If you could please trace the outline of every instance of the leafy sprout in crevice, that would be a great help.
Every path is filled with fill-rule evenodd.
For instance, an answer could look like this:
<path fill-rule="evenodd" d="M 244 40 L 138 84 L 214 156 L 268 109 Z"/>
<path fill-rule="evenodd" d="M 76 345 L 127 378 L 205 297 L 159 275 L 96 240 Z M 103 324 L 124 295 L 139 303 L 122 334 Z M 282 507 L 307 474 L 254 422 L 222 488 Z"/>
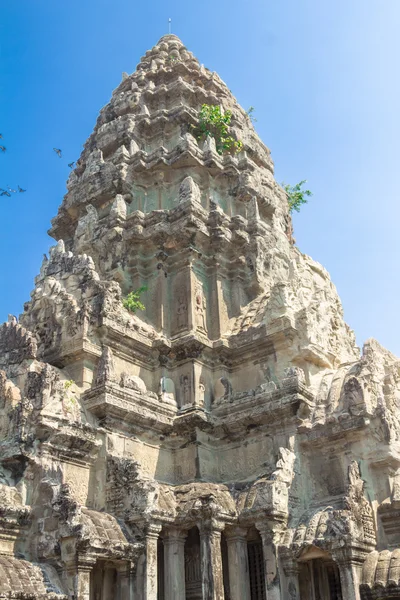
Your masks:
<path fill-rule="evenodd" d="M 235 140 L 229 133 L 229 126 L 231 122 L 232 112 L 228 110 L 223 112 L 220 105 L 213 105 L 203 104 L 199 113 L 197 126 L 192 125 L 193 133 L 198 140 L 202 140 L 212 136 L 215 140 L 217 153 L 221 155 L 225 153 L 229 153 L 234 154 L 240 152 L 243 148 L 243 143 L 239 140 Z"/>
<path fill-rule="evenodd" d="M 169 55 L 167 59 L 167 63 L 170 65 L 173 65 L 181 61 L 180 57 L 173 55 Z"/>
<path fill-rule="evenodd" d="M 289 184 L 282 183 L 282 186 L 286 193 L 289 207 L 289 212 L 291 213 L 294 211 L 299 212 L 302 205 L 308 203 L 308 198 L 314 194 L 309 190 L 304 190 L 303 187 L 307 180 L 303 180 L 293 186 Z"/>
<path fill-rule="evenodd" d="M 123 298 L 122 303 L 125 309 L 126 309 L 130 312 L 134 313 L 138 310 L 145 310 L 144 304 L 140 301 L 140 297 L 143 293 L 147 291 L 147 286 L 142 286 L 136 290 L 130 292 L 127 296 Z"/>
<path fill-rule="evenodd" d="M 257 118 L 254 117 L 254 113 L 255 109 L 253 106 L 250 106 L 246 113 L 251 122 L 253 123 L 257 122 Z"/>

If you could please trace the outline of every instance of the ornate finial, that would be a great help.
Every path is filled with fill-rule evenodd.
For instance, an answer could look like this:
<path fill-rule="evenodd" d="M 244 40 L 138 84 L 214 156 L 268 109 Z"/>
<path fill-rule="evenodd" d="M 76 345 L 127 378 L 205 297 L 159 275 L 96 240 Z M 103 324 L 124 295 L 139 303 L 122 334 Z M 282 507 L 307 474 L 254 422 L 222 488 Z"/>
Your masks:
<path fill-rule="evenodd" d="M 168 33 L 171 34 L 171 26 L 172 20 L 170 17 L 168 20 Z"/>

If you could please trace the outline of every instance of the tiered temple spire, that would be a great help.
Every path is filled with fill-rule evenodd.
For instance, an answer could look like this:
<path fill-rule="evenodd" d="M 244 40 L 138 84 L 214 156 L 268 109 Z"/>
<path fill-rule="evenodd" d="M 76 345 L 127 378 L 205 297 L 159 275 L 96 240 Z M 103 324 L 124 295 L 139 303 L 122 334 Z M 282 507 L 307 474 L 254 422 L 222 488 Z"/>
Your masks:
<path fill-rule="evenodd" d="M 0 521 L 0 581 L 8 590 L 19 592 L 24 579 L 31 577 L 30 596 L 94 600 L 309 600 L 369 599 L 378 584 L 399 594 L 397 510 L 400 426 L 397 408 L 400 392 L 399 361 L 373 340 L 367 343 L 360 358 L 353 334 L 344 321 L 340 300 L 326 270 L 295 247 L 286 193 L 274 180 L 271 154 L 258 137 L 249 117 L 217 75 L 204 68 L 175 35 L 167 34 L 146 54 L 132 75 L 125 75 L 100 116 L 68 181 L 68 189 L 50 231 L 56 242 L 43 264 L 19 322 L 12 320 L 0 327 L 0 509 L 8 517 Z M 213 135 L 195 136 L 203 104 L 218 106 L 232 114 L 229 135 L 244 145 L 239 152 L 218 152 Z M 122 299 L 142 287 L 145 310 L 131 313 Z M 392 578 L 378 575 L 383 562 Z M 363 565 L 374 565 L 375 575 L 371 575 Z"/>

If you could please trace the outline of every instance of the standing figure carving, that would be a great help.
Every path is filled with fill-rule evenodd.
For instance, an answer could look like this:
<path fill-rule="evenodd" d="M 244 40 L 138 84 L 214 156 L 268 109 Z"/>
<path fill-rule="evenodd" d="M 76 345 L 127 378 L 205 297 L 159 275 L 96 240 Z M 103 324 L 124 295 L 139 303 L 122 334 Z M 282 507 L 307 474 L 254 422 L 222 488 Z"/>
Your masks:
<path fill-rule="evenodd" d="M 196 328 L 202 331 L 207 332 L 206 323 L 206 299 L 204 294 L 202 285 L 197 283 L 195 293 L 195 314 Z"/>
<path fill-rule="evenodd" d="M 187 308 L 188 310 L 186 298 L 185 288 L 182 287 L 179 291 L 178 297 L 177 316 L 177 326 L 178 330 L 184 329 L 187 325 Z"/>
<path fill-rule="evenodd" d="M 197 404 L 201 406 L 202 407 L 204 407 L 205 399 L 205 391 L 206 389 L 204 383 L 202 379 L 200 379 L 198 389 L 198 400 Z"/>
<path fill-rule="evenodd" d="M 181 404 L 180 408 L 191 405 L 191 384 L 190 377 L 187 375 L 181 375 L 180 379 L 181 395 Z"/>

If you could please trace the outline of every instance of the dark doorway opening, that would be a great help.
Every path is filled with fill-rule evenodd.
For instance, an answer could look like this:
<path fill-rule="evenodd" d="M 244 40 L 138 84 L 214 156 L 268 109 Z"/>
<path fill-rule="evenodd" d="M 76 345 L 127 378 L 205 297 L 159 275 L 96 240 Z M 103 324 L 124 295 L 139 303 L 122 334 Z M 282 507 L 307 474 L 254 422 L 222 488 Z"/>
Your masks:
<path fill-rule="evenodd" d="M 165 595 L 164 590 L 164 546 L 163 539 L 159 537 L 157 544 L 157 584 L 158 588 L 157 589 L 157 596 L 158 600 L 164 600 Z"/>
<path fill-rule="evenodd" d="M 300 570 L 299 579 L 301 600 L 343 600 L 341 586 L 339 570 L 337 564 L 331 560 L 323 558 L 318 558 L 300 563 Z"/>
<path fill-rule="evenodd" d="M 248 551 L 249 570 L 250 582 L 250 594 L 251 600 L 266 600 L 265 575 L 263 549 L 261 537 L 255 528 L 249 530 L 247 547 Z"/>
<path fill-rule="evenodd" d="M 114 600 L 117 596 L 117 569 L 107 562 L 98 561 L 91 573 L 90 580 L 90 600 Z"/>
<path fill-rule="evenodd" d="M 200 536 L 197 526 L 189 530 L 186 540 L 184 549 L 185 557 L 185 576 L 186 600 L 202 600 L 202 580 L 201 571 L 200 548 Z"/>

